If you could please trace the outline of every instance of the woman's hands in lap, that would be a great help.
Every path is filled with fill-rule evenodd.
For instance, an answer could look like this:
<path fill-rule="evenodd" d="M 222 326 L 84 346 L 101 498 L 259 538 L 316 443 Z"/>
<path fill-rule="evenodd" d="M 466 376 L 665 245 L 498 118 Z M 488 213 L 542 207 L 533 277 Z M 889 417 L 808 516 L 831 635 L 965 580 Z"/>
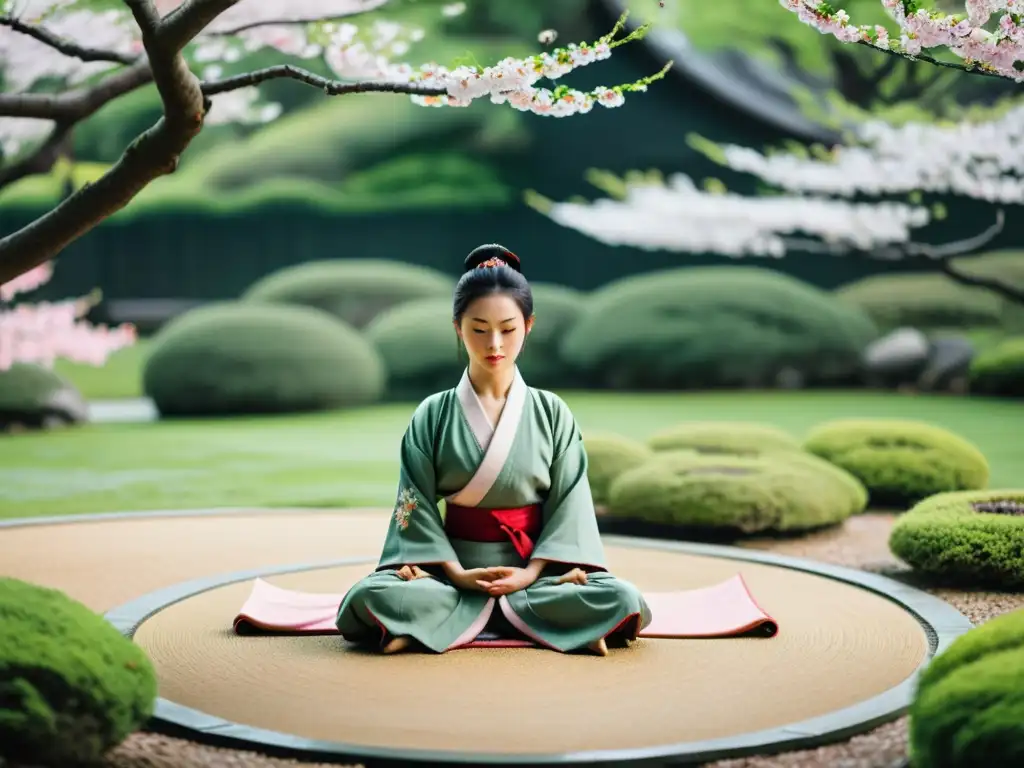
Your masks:
<path fill-rule="evenodd" d="M 577 566 L 558 578 L 556 583 L 560 584 L 567 583 L 573 583 L 579 585 L 586 585 L 588 581 L 587 572 Z"/>
<path fill-rule="evenodd" d="M 409 581 L 424 578 L 431 578 L 431 575 L 416 565 L 405 565 L 396 571 L 396 574 L 405 581 Z"/>
<path fill-rule="evenodd" d="M 530 569 L 515 567 L 499 567 L 490 569 L 498 572 L 498 577 L 487 586 L 486 591 L 493 596 L 506 595 L 529 587 L 537 578 Z"/>
<path fill-rule="evenodd" d="M 506 595 L 525 589 L 534 583 L 537 578 L 533 570 L 527 568 L 499 566 L 495 567 L 470 569 L 448 574 L 450 580 L 455 587 L 466 590 L 483 591 L 492 596 Z M 431 574 L 416 565 L 406 565 L 396 570 L 396 575 L 406 581 L 410 581 L 425 578 L 434 578 Z M 588 583 L 587 572 L 577 567 L 558 577 L 555 583 L 584 585 Z"/>

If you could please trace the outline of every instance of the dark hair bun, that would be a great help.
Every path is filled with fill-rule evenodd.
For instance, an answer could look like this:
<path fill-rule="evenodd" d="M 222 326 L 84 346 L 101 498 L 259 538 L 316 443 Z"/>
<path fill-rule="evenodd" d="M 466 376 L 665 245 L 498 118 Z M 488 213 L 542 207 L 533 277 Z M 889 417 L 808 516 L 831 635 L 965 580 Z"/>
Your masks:
<path fill-rule="evenodd" d="M 487 244 L 476 247 L 464 260 L 464 268 L 467 272 L 477 268 L 494 266 L 486 263 L 495 259 L 499 260 L 514 270 L 521 273 L 521 262 L 518 256 L 499 244 Z"/>

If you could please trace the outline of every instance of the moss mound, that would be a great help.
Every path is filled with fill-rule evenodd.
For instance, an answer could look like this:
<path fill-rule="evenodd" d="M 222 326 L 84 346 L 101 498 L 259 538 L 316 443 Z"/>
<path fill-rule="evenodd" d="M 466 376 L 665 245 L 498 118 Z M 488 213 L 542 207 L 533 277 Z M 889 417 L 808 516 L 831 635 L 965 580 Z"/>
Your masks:
<path fill-rule="evenodd" d="M 633 519 L 649 523 L 708 531 L 745 534 L 802 531 L 838 523 L 859 511 L 851 484 L 831 469 L 824 469 L 813 458 L 790 460 L 780 456 L 742 457 L 725 455 L 711 456 L 688 451 L 659 453 L 650 461 L 623 473 L 612 482 L 609 492 L 610 513 L 617 517 Z"/>
<path fill-rule="evenodd" d="M 696 421 L 674 425 L 656 433 L 649 438 L 648 445 L 656 451 L 691 450 L 701 453 L 714 454 L 748 455 L 755 456 L 774 451 L 791 451 L 800 449 L 800 441 L 788 433 L 772 425 L 746 422 Z"/>
<path fill-rule="evenodd" d="M 892 553 L 917 570 L 942 581 L 972 587 L 991 586 L 1016 589 L 1024 588 L 1024 491 L 981 491 L 938 494 L 922 501 L 897 521 L 890 534 L 889 545 Z"/>
<path fill-rule="evenodd" d="M 250 286 L 242 297 L 245 301 L 292 304 L 314 307 L 330 313 L 357 328 L 363 328 L 383 311 L 407 301 L 427 297 L 451 297 L 455 284 L 454 280 L 441 272 L 418 265 L 394 261 L 363 259 L 314 261 L 294 266 L 270 274 Z"/>
<path fill-rule="evenodd" d="M 455 386 L 466 364 L 466 353 L 462 348 L 452 324 L 452 308 L 450 298 L 430 298 L 411 301 L 386 311 L 371 322 L 364 331 L 365 337 L 376 347 L 384 362 L 388 377 L 387 394 L 390 399 L 420 399 L 432 393 Z"/>
<path fill-rule="evenodd" d="M 1007 339 L 978 354 L 972 362 L 969 373 L 970 388 L 973 393 L 998 396 L 1024 397 L 1024 335 Z"/>
<path fill-rule="evenodd" d="M 151 715 L 157 695 L 155 671 L 142 649 L 120 634 L 105 618 L 60 592 L 9 578 L 0 578 L 0 759 L 53 767 L 93 763 L 143 725 Z"/>
<path fill-rule="evenodd" d="M 16 363 L 7 369 L 0 371 L 0 430 L 23 428 L 43 428 L 85 422 L 88 417 L 88 407 L 83 397 L 74 385 L 52 370 L 35 364 Z"/>
<path fill-rule="evenodd" d="M 872 505 L 887 507 L 906 507 L 934 494 L 951 491 L 984 489 L 989 481 L 989 468 L 987 460 L 973 444 L 946 429 L 923 422 L 892 419 L 835 420 L 820 425 L 809 434 L 804 444 L 806 450 L 844 469 L 861 481 L 868 488 Z"/>
<path fill-rule="evenodd" d="M 189 416 L 300 412 L 359 406 L 379 400 L 384 388 L 384 367 L 377 352 L 358 332 L 321 310 L 298 306 L 227 303 L 201 307 L 172 320 L 153 338 L 143 372 L 143 388 L 163 416 Z"/>
<path fill-rule="evenodd" d="M 922 672 L 909 714 L 909 734 L 912 763 L 916 768 L 974 768 L 978 766 L 1015 766 L 1024 764 L 1024 611 L 1019 610 L 995 618 L 959 637 Z"/>
<path fill-rule="evenodd" d="M 588 479 L 594 500 L 597 504 L 607 504 L 610 484 L 621 474 L 642 464 L 654 456 L 653 451 L 643 443 L 623 436 L 607 433 L 584 434 L 584 445 L 588 460 Z"/>
<path fill-rule="evenodd" d="M 630 277 L 613 283 L 589 296 L 583 314 L 562 341 L 563 356 L 594 386 L 624 389 L 669 389 L 736 386 L 767 386 L 795 370 L 808 385 L 855 378 L 863 348 L 877 335 L 877 328 L 862 311 L 837 303 L 831 295 L 801 281 L 767 269 L 731 266 L 667 270 Z"/>
<path fill-rule="evenodd" d="M 532 386 L 545 389 L 574 386 L 581 383 L 572 366 L 561 354 L 561 341 L 566 332 L 573 327 L 583 312 L 585 293 L 560 285 L 539 283 L 531 286 L 533 292 L 536 321 L 517 363 L 526 381 Z"/>

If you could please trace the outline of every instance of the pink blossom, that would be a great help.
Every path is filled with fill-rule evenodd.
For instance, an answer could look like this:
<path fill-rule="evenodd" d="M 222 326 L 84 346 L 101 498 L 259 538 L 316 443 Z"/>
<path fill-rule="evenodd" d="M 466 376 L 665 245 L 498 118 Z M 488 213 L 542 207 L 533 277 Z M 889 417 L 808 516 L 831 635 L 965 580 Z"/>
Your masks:
<path fill-rule="evenodd" d="M 49 367 L 59 358 L 99 366 L 103 365 L 111 353 L 136 343 L 136 332 L 134 326 L 125 323 L 112 329 L 104 325 L 94 326 L 80 319 L 89 309 L 92 302 L 87 299 L 75 299 L 51 303 L 19 304 L 11 308 L 0 308 L 0 371 L 8 369 L 15 363 L 33 363 Z M 30 291 L 46 283 L 52 276 L 52 263 L 45 263 L 0 286 L 0 301 L 9 302 L 16 294 Z"/>
<path fill-rule="evenodd" d="M 899 28 L 898 38 L 876 26 L 859 26 L 851 23 L 848 13 L 841 9 L 831 13 L 823 12 L 817 0 L 779 0 L 781 5 L 798 16 L 799 20 L 825 34 L 829 34 L 844 42 L 870 41 L 875 46 L 910 56 L 918 56 L 929 48 L 945 48 L 974 66 L 1018 82 L 1024 81 L 1024 71 L 1018 70 L 1016 63 L 1024 60 L 1024 36 L 1011 15 L 1021 11 L 1022 0 L 965 0 L 966 19 L 922 9 L 908 16 L 901 0 L 882 0 L 882 4 Z M 1003 10 L 1008 11 L 999 18 L 999 33 L 990 33 L 982 28 L 993 14 Z"/>

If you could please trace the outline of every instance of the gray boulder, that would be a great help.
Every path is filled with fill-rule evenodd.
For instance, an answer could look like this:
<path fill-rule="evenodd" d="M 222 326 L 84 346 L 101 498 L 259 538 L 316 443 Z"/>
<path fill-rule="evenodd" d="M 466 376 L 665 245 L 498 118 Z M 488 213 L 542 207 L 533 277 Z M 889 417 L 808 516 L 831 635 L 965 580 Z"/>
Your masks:
<path fill-rule="evenodd" d="M 930 358 L 931 346 L 926 336 L 917 329 L 905 327 L 897 329 L 867 346 L 862 357 L 862 370 L 868 386 L 887 387 L 898 386 L 917 381 L 927 366 Z"/>
<path fill-rule="evenodd" d="M 968 385 L 968 372 L 976 351 L 974 344 L 966 337 L 950 335 L 932 339 L 928 362 L 918 379 L 918 388 L 928 391 L 943 391 L 966 392 Z"/>

